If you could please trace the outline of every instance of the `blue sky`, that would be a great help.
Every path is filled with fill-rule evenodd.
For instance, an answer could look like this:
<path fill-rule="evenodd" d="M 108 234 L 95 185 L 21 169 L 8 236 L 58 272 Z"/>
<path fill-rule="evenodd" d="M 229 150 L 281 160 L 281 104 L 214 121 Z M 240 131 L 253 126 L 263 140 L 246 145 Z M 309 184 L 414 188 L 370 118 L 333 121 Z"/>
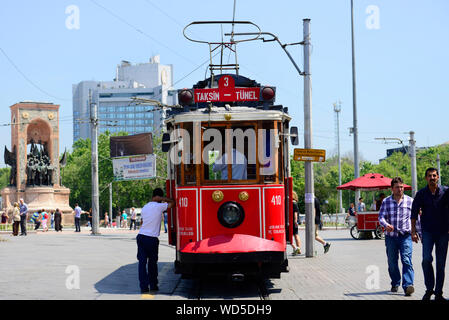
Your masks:
<path fill-rule="evenodd" d="M 72 85 L 84 80 L 113 80 L 116 66 L 122 59 L 137 63 L 148 62 L 150 56 L 160 54 L 162 64 L 172 64 L 174 68 L 175 89 L 189 87 L 205 77 L 206 65 L 190 73 L 208 59 L 208 46 L 187 41 L 182 35 L 183 27 L 193 21 L 208 20 L 232 20 L 234 1 L 131 0 L 126 2 L 115 0 L 2 1 L 0 13 L 0 103 L 2 118 L 0 124 L 9 124 L 10 105 L 27 100 L 52 102 L 60 105 L 60 153 L 73 144 L 72 120 Z M 418 1 L 414 0 L 355 0 L 355 40 L 359 142 L 359 150 L 362 158 L 375 163 L 386 155 L 386 149 L 401 146 L 397 144 L 386 144 L 374 138 L 400 138 L 408 145 L 408 132 L 413 129 L 418 147 L 433 146 L 449 141 L 449 136 L 446 132 L 449 102 L 449 21 L 446 16 L 449 11 L 449 2 L 445 0 Z M 264 31 L 276 34 L 283 44 L 302 41 L 302 20 L 310 17 L 312 36 L 312 80 L 313 148 L 326 149 L 328 156 L 336 153 L 335 122 L 332 103 L 342 101 L 340 119 L 341 153 L 347 154 L 353 151 L 353 140 L 348 128 L 352 126 L 352 98 L 350 0 L 331 0 L 299 1 L 236 0 L 236 20 L 252 21 Z M 277 102 L 289 108 L 294 123 L 303 133 L 303 82 L 281 48 L 274 42 L 255 41 L 237 45 L 241 74 L 259 82 L 277 87 Z M 66 8 L 73 5 L 79 8 L 79 29 L 68 29 Z M 0 150 L 10 146 L 10 126 L 0 126 Z M 303 65 L 302 46 L 288 47 L 299 66 Z M 369 29 L 366 20 L 374 17 L 378 23 L 378 29 Z M 203 31 L 218 37 L 218 32 L 195 28 L 193 32 L 197 35 Z M 378 9 L 378 16 L 366 11 L 371 5 Z M 305 143 L 301 135 L 299 148 Z M 0 157 L 0 166 L 4 166 L 3 157 Z M 243 32 L 249 30 L 240 28 L 235 31 Z"/>

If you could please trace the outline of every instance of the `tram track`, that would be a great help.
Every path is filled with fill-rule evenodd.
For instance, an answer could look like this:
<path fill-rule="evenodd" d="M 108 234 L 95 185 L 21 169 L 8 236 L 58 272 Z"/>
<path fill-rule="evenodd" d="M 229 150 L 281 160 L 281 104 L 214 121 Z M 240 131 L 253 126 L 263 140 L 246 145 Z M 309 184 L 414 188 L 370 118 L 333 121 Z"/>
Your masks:
<path fill-rule="evenodd" d="M 188 299 L 193 300 L 220 299 L 251 299 L 258 298 L 261 300 L 271 300 L 266 279 L 254 278 L 246 278 L 241 281 L 236 281 L 230 280 L 230 277 L 225 278 L 207 277 L 202 277 L 198 278 L 192 279 L 191 287 L 188 294 Z"/>

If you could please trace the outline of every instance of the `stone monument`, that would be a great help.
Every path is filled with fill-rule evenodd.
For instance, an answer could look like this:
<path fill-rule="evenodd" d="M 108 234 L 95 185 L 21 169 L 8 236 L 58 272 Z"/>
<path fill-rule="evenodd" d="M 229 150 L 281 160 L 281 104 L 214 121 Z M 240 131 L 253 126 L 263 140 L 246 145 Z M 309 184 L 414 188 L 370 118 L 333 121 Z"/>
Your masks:
<path fill-rule="evenodd" d="M 19 202 L 19 198 L 23 198 L 29 209 L 29 214 L 41 209 L 54 211 L 57 207 L 62 213 L 62 224 L 74 224 L 73 210 L 69 204 L 70 189 L 60 186 L 59 145 L 59 106 L 51 103 L 22 102 L 11 106 L 11 152 L 6 146 L 4 154 L 5 163 L 11 167 L 11 174 L 9 180 L 9 186 L 1 190 L 3 210 L 11 214 L 14 202 Z"/>

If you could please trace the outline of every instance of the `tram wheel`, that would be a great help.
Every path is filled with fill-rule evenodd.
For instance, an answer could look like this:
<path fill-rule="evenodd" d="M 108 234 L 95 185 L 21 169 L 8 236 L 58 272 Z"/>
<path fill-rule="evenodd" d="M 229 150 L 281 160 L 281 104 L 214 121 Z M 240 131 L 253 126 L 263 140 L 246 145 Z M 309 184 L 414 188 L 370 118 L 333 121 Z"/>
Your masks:
<path fill-rule="evenodd" d="M 354 239 L 359 240 L 359 235 L 360 233 L 357 227 L 357 225 L 355 225 L 351 227 L 350 232 L 351 235 Z"/>
<path fill-rule="evenodd" d="M 384 239 L 385 237 L 385 236 L 382 226 L 379 225 L 374 232 L 376 238 L 379 239 Z"/>

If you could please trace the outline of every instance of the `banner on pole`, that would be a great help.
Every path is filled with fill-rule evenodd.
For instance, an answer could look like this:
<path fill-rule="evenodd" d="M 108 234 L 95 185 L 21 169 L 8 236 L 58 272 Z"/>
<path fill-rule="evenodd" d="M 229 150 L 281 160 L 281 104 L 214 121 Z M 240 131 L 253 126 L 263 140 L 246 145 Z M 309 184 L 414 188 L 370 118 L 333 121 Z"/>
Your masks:
<path fill-rule="evenodd" d="M 143 133 L 139 134 L 127 136 L 114 136 L 110 137 L 110 158 L 140 155 L 153 154 L 152 133 Z"/>
<path fill-rule="evenodd" d="M 146 155 L 141 155 L 124 157 L 114 158 L 113 163 L 114 181 L 124 181 L 146 179 L 156 178 L 156 156 L 153 154 L 148 154 Z"/>

